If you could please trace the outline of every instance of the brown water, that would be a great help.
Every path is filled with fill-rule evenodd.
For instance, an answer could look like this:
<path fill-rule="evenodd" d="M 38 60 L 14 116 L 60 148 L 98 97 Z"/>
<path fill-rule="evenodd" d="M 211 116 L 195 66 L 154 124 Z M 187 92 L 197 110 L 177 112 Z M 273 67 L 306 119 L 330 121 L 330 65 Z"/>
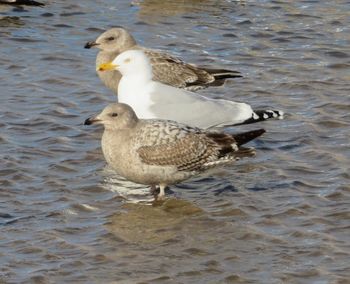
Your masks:
<path fill-rule="evenodd" d="M 133 1 L 91 0 L 77 1 L 49 0 L 46 7 L 17 9 L 0 6 L 0 74 L 1 78 L 0 133 L 0 283 L 350 283 L 350 189 L 349 185 L 350 63 L 350 1 L 344 1 L 232 1 Z M 84 42 L 94 39 L 102 30 L 116 25 L 127 27 L 143 45 L 167 50 L 189 61 L 235 69 L 243 72 L 244 78 L 230 81 L 222 88 L 204 90 L 205 94 L 248 102 L 256 107 L 272 107 L 282 109 L 287 113 L 286 119 L 242 127 L 236 130 L 264 127 L 268 133 L 251 145 L 257 148 L 257 158 L 245 160 L 221 170 L 214 176 L 203 176 L 171 188 L 168 202 L 152 206 L 146 202 L 151 198 L 146 188 L 126 183 L 105 167 L 99 144 L 101 129 L 82 126 L 83 120 L 116 99 L 100 82 L 94 71 L 95 50 L 83 50 Z"/>

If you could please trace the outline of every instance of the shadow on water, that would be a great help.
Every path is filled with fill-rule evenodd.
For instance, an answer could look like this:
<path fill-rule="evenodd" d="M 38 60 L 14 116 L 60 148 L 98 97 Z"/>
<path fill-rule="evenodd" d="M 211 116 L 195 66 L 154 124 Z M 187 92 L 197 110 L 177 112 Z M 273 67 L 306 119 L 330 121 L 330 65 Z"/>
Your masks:
<path fill-rule="evenodd" d="M 204 215 L 204 211 L 188 201 L 170 198 L 162 202 L 154 202 L 152 206 L 141 204 L 131 204 L 129 203 L 122 206 L 123 211 L 116 214 L 110 217 L 110 221 L 107 227 L 110 232 L 119 238 L 127 242 L 144 243 L 161 243 L 175 238 L 179 232 L 179 228 L 185 225 L 186 221 L 190 218 L 196 216 L 196 217 Z"/>
<path fill-rule="evenodd" d="M 25 221 L 29 219 L 36 217 L 34 216 L 29 216 L 19 217 L 15 217 L 7 213 L 0 213 L 0 218 L 6 219 L 5 220 L 4 222 L 0 222 L 0 226 L 3 225 L 1 226 L 11 225 L 17 223 L 19 221 Z"/>
<path fill-rule="evenodd" d="M 0 28 L 13 28 L 25 26 L 25 23 L 20 17 L 16 16 L 10 16 L 6 15 L 6 13 L 11 12 L 24 12 L 28 11 L 26 10 L 21 6 L 17 6 L 7 5 L 0 3 Z"/>
<path fill-rule="evenodd" d="M 10 27 L 20 27 L 25 25 L 25 22 L 20 19 L 19 17 L 15 16 L 6 16 L 4 17 L 0 17 L 0 26 L 1 28 Z"/>
<path fill-rule="evenodd" d="M 139 19 L 148 23 L 154 23 L 162 20 L 168 17 L 190 13 L 200 13 L 202 12 L 212 14 L 220 13 L 223 9 L 233 9 L 237 5 L 245 5 L 245 1 L 234 1 L 229 3 L 229 1 L 203 0 L 197 0 L 183 1 L 180 6 L 179 3 L 175 1 L 167 0 L 134 0 L 131 4 L 132 6 L 136 6 L 140 9 L 138 15 L 139 15 Z"/>

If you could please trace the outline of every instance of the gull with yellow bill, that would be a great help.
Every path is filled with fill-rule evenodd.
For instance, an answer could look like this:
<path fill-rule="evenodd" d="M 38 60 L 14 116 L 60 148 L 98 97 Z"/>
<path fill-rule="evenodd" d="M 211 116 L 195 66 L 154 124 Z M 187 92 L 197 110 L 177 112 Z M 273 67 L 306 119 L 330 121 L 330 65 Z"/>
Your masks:
<path fill-rule="evenodd" d="M 139 118 L 146 119 L 167 119 L 172 120 L 192 126 L 206 129 L 216 127 L 222 127 L 253 123 L 273 118 L 283 118 L 283 112 L 278 110 L 253 110 L 250 105 L 229 100 L 209 98 L 187 90 L 181 89 L 158 82 L 153 80 L 152 66 L 150 60 L 142 50 L 130 50 L 124 52 L 119 55 L 111 62 L 99 65 L 97 69 L 101 72 L 113 70 L 118 70 L 122 75 L 118 88 L 118 102 L 130 105 L 134 110 Z"/>

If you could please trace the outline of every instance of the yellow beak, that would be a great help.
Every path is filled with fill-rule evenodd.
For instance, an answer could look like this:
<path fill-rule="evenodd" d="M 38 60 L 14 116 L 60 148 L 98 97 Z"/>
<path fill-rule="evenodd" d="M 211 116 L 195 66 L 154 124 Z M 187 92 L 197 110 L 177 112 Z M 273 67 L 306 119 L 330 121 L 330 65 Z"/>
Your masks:
<path fill-rule="evenodd" d="M 117 70 L 119 66 L 112 63 L 113 62 L 110 62 L 101 64 L 97 67 L 97 71 L 106 71 Z"/>

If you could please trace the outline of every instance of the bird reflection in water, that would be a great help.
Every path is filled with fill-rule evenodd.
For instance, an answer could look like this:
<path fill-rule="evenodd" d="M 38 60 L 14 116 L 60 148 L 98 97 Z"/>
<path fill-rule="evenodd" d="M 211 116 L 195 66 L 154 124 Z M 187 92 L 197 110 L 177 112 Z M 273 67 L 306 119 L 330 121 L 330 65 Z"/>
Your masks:
<path fill-rule="evenodd" d="M 164 201 L 158 201 L 151 206 L 144 204 L 135 204 L 127 203 L 122 206 L 123 210 L 111 216 L 107 226 L 107 228 L 112 234 L 121 239 L 128 242 L 143 243 L 159 243 L 171 240 L 179 234 L 179 228 L 184 228 L 191 229 L 191 219 L 203 216 L 205 212 L 188 201 L 173 198 L 169 198 Z"/>
<path fill-rule="evenodd" d="M 154 23 L 166 18 L 170 16 L 175 16 L 190 13 L 207 12 L 205 13 L 215 14 L 219 13 L 223 9 L 234 8 L 238 5 L 245 6 L 245 0 L 240 0 L 232 1 L 228 0 L 224 1 L 210 0 L 188 0 L 184 1 L 162 0 L 133 0 L 131 5 L 139 7 L 139 19 L 148 23 Z"/>

